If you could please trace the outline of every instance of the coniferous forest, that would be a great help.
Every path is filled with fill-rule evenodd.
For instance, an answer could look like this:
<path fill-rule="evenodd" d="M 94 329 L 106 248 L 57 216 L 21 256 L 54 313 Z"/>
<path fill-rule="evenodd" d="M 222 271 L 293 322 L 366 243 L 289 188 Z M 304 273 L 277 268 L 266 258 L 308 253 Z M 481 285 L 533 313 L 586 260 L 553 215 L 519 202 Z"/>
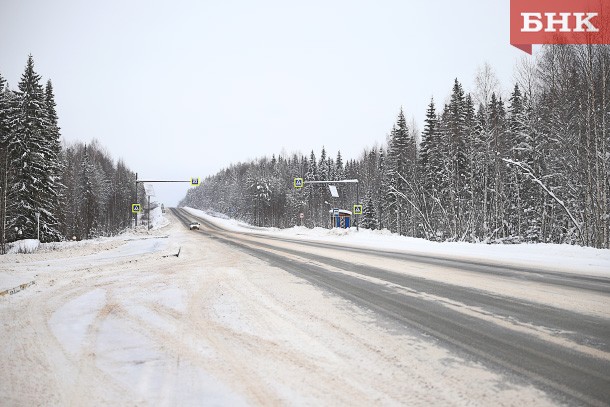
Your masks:
<path fill-rule="evenodd" d="M 328 226 L 330 208 L 350 209 L 357 199 L 354 184 L 337 184 L 340 198 L 332 198 L 326 185 L 308 184 L 300 190 L 293 188 L 293 178 L 302 176 L 306 181 L 359 179 L 359 200 L 364 208 L 359 226 L 372 229 L 385 228 L 395 233 L 438 241 L 498 242 L 506 243 L 539 242 L 579 244 L 599 248 L 610 248 L 610 45 L 554 45 L 543 47 L 535 60 L 526 59 L 517 66 L 515 82 L 509 95 L 504 96 L 497 91 L 498 85 L 491 68 L 486 65 L 476 76 L 476 88 L 469 94 L 456 78 L 445 105 L 433 99 L 429 102 L 422 133 L 409 125 L 401 109 L 392 125 L 385 145 L 365 149 L 357 159 L 344 159 L 340 152 L 331 154 L 323 148 L 320 153 L 281 155 L 233 165 L 206 179 L 201 187 L 189 190 L 180 205 L 219 212 L 260 226 L 289 227 L 300 224 L 299 214 L 304 213 L 304 226 Z"/>
<path fill-rule="evenodd" d="M 555 45 L 543 47 L 535 61 L 525 60 L 518 66 L 515 85 L 507 96 L 500 93 L 491 68 L 487 66 L 477 74 L 476 89 L 468 93 L 456 78 L 445 104 L 429 101 L 422 133 L 408 123 L 401 109 L 394 124 L 390 123 L 386 145 L 365 148 L 360 157 L 344 159 L 340 152 L 325 151 L 265 157 L 252 162 L 235 164 L 204 180 L 202 187 L 189 190 L 181 205 L 213 210 L 261 226 L 290 227 L 300 223 L 299 214 L 304 213 L 304 226 L 328 226 L 329 210 L 334 207 L 349 209 L 357 201 L 355 184 L 337 184 L 341 197 L 332 198 L 326 186 L 309 184 L 299 191 L 292 186 L 294 177 L 303 177 L 305 181 L 359 179 L 359 201 L 365 208 L 359 226 L 372 229 L 385 228 L 395 233 L 438 241 L 531 242 L 569 243 L 610 249 L 610 45 Z M 116 163 L 99 143 L 62 145 L 51 80 L 43 85 L 30 55 L 17 89 L 12 91 L 0 75 L 0 253 L 4 252 L 6 242 L 37 236 L 36 213 L 39 213 L 41 242 L 114 234 L 131 225 L 129 206 L 135 195 L 135 176 L 122 161 Z"/>
<path fill-rule="evenodd" d="M 88 145 L 77 143 L 66 145 L 61 142 L 53 87 L 50 80 L 43 86 L 41 76 L 35 72 L 33 57 L 29 56 L 17 90 L 10 90 L 5 79 L 0 76 L 0 254 L 6 252 L 6 243 L 21 239 L 37 238 L 38 230 L 37 213 L 39 217 L 39 232 L 41 242 L 88 238 L 116 233 L 130 226 L 131 218 L 129 208 L 135 194 L 135 174 L 128 169 L 122 161 L 115 163 L 109 155 L 96 141 Z"/>

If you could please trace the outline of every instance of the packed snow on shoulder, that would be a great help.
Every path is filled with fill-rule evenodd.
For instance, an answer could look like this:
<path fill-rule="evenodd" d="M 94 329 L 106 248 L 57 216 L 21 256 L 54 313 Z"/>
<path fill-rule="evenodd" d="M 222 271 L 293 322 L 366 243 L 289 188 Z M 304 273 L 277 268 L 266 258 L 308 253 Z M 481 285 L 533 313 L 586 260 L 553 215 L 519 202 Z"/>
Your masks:
<path fill-rule="evenodd" d="M 390 405 L 554 405 L 548 395 L 534 386 L 452 352 L 440 343 L 407 327 L 402 329 L 377 316 L 373 310 L 358 305 L 267 262 L 223 242 L 188 231 L 181 222 L 174 221 L 160 231 L 139 228 L 124 235 L 92 242 L 68 242 L 59 250 L 1 256 L 0 283 L 4 277 L 28 275 L 37 279 L 34 287 L 0 299 L 0 358 L 6 366 L 0 370 L 0 392 L 6 405 L 26 405 Z M 358 245 L 377 239 L 384 243 L 418 241 L 380 233 L 360 231 L 294 228 L 284 231 L 254 227 L 229 220 L 219 220 L 219 225 L 258 235 L 286 235 L 291 239 L 306 239 Z M 450 303 L 473 315 L 477 310 Z M 213 217 L 197 212 L 204 218 L 217 222 Z M 405 295 L 421 296 L 426 293 L 409 292 Z"/>
<path fill-rule="evenodd" d="M 355 227 L 348 229 L 329 229 L 317 227 L 312 229 L 300 226 L 284 229 L 256 227 L 240 221 L 212 216 L 206 211 L 185 207 L 191 214 L 198 216 L 229 230 L 244 233 L 266 234 L 290 238 L 380 250 L 401 251 L 405 253 L 476 262 L 488 262 L 500 265 L 549 270 L 560 272 L 601 276 L 610 276 L 610 250 L 564 244 L 516 244 L 510 245 L 457 242 L 434 242 L 419 238 L 400 236 L 387 230 L 370 230 L 361 228 L 358 232 Z"/>
<path fill-rule="evenodd" d="M 18 253 L 32 253 L 38 249 L 40 242 L 38 239 L 24 239 L 9 243 L 7 253 L 11 254 Z"/>

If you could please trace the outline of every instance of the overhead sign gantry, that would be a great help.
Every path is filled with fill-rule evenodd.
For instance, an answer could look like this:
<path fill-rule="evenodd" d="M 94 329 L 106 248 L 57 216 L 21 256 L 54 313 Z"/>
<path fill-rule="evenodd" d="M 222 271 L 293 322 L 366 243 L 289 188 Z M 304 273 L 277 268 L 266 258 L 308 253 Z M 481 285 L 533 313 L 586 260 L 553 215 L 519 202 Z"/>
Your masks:
<path fill-rule="evenodd" d="M 137 214 L 141 212 L 142 208 L 138 200 L 138 184 L 141 183 L 188 183 L 192 186 L 200 186 L 201 182 L 200 177 L 192 177 L 188 180 L 138 180 L 138 175 L 136 172 L 136 178 L 135 183 L 136 189 L 135 203 L 132 203 L 132 212 L 135 216 L 134 228 L 137 224 Z M 150 201 L 149 203 L 149 210 L 150 208 Z"/>

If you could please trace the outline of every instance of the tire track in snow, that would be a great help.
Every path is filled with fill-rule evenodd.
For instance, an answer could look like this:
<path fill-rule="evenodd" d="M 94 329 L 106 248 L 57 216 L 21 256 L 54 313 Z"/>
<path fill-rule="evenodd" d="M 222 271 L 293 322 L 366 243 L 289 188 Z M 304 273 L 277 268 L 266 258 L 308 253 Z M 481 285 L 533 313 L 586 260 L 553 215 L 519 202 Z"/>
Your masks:
<path fill-rule="evenodd" d="M 593 405 L 604 405 L 610 397 L 610 371 L 608 361 L 592 358 L 531 336 L 484 321 L 448 308 L 429 300 L 410 298 L 390 291 L 385 287 L 354 277 L 330 272 L 324 267 L 317 266 L 311 262 L 329 263 L 334 267 L 352 271 L 356 270 L 362 274 L 380 276 L 387 281 L 395 278 L 392 274 L 372 267 L 361 266 L 278 247 L 268 243 L 241 238 L 235 233 L 219 233 L 217 229 L 210 227 L 204 234 L 251 254 L 291 273 L 342 295 L 358 304 L 365 305 L 385 316 L 425 332 L 458 349 L 494 365 L 523 376 L 549 390 L 557 397 Z M 452 289 L 456 286 L 444 287 L 436 282 L 424 281 L 427 286 L 421 292 Z M 535 312 L 535 304 L 513 301 L 514 305 L 524 313 Z M 604 345 L 608 343 L 608 321 L 602 321 L 599 333 Z M 510 304 L 510 299 L 496 296 L 491 298 Z M 468 294 L 481 296 L 485 294 L 472 289 Z"/>

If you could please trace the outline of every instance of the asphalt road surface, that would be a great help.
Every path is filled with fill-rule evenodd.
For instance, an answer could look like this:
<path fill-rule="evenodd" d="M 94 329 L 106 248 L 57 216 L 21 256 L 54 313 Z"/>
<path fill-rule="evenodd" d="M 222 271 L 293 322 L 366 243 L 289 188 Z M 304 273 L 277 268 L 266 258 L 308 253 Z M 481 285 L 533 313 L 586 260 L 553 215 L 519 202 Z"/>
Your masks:
<path fill-rule="evenodd" d="M 201 228 L 197 233 L 234 247 L 375 312 L 380 322 L 416 332 L 435 339 L 438 343 L 468 359 L 480 362 L 491 368 L 537 386 L 548 393 L 560 404 L 601 406 L 610 405 L 610 309 L 595 313 L 554 306 L 547 303 L 502 292 L 502 285 L 528 287 L 557 296 L 570 296 L 562 300 L 596 298 L 599 304 L 607 304 L 610 297 L 610 279 L 542 270 L 527 270 L 489 264 L 434 258 L 402 252 L 383 251 L 311 242 L 227 231 L 205 220 L 180 209 L 174 209 L 172 213 L 186 225 L 192 220 L 200 221 Z M 403 271 L 415 268 L 429 270 L 431 274 L 440 269 L 454 271 L 483 282 L 491 278 L 500 289 L 490 290 L 483 286 L 473 286 L 414 275 Z"/>

